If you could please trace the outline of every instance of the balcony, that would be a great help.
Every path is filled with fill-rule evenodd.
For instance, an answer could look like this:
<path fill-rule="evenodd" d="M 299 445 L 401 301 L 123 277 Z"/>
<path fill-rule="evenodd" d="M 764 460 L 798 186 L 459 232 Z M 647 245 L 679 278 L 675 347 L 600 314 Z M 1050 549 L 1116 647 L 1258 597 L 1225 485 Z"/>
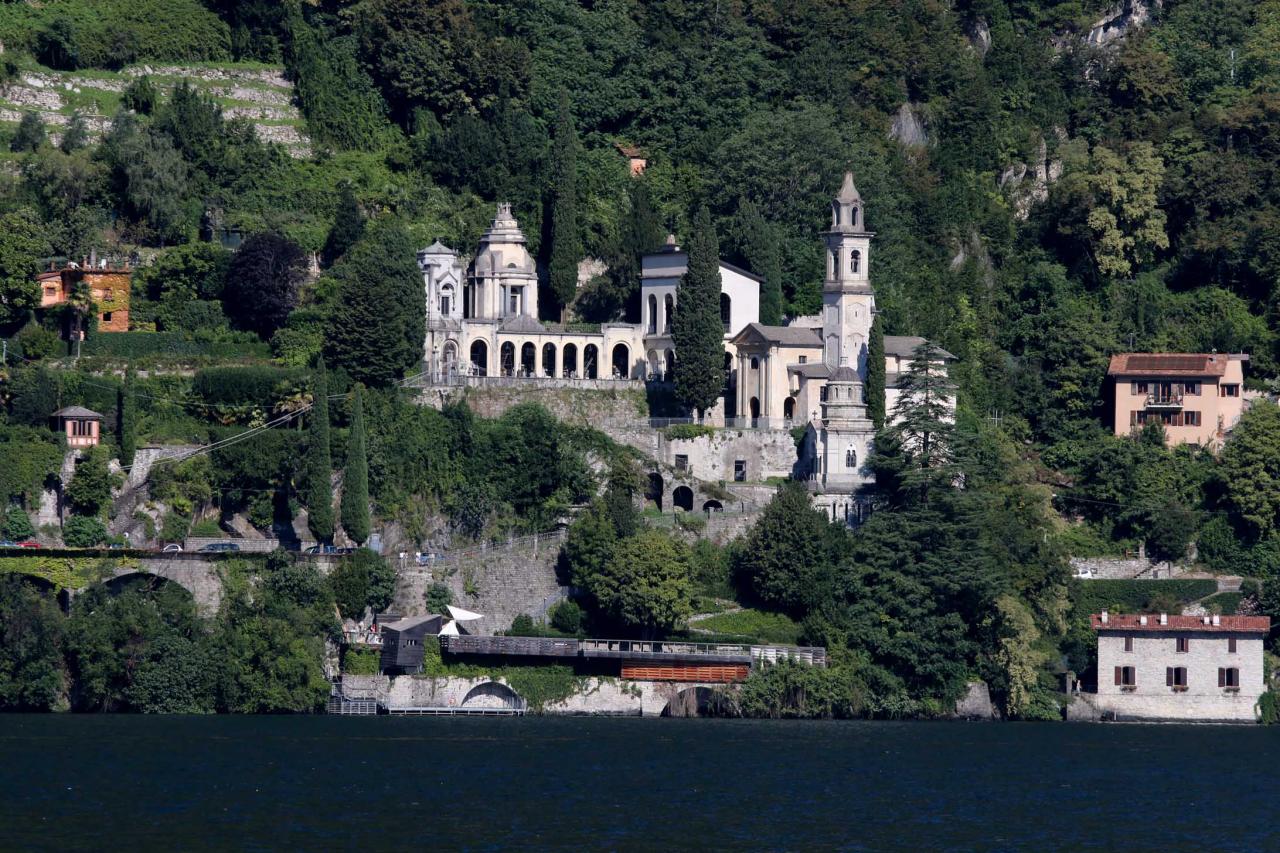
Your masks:
<path fill-rule="evenodd" d="M 1150 393 L 1146 396 L 1145 409 L 1173 410 L 1183 408 L 1183 392 L 1179 391 L 1173 392 L 1158 391 Z"/>

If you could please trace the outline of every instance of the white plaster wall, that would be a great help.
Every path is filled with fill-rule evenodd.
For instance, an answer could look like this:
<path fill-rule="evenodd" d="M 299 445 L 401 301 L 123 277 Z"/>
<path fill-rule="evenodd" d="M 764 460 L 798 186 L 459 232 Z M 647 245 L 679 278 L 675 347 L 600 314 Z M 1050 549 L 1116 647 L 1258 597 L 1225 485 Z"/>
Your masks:
<path fill-rule="evenodd" d="M 1228 653 L 1228 632 L 1133 631 L 1133 652 L 1124 652 L 1125 631 L 1099 632 L 1098 645 L 1098 710 L 1127 717 L 1161 719 L 1254 721 L 1254 704 L 1264 690 L 1263 641 L 1257 634 L 1236 634 L 1237 653 Z M 1217 686 L 1218 667 L 1237 667 L 1240 672 L 1240 690 L 1235 694 Z M 1117 665 L 1135 667 L 1136 689 L 1128 693 L 1114 683 L 1114 669 Z M 1175 691 L 1166 684 L 1166 667 L 1187 667 L 1188 687 L 1186 691 Z M 1175 652 L 1177 636 L 1190 637 L 1189 652 Z"/>
<path fill-rule="evenodd" d="M 720 271 L 722 292 L 730 297 L 730 327 L 726 333 L 726 338 L 736 336 L 748 323 L 759 322 L 760 284 L 753 279 L 721 266 Z"/>

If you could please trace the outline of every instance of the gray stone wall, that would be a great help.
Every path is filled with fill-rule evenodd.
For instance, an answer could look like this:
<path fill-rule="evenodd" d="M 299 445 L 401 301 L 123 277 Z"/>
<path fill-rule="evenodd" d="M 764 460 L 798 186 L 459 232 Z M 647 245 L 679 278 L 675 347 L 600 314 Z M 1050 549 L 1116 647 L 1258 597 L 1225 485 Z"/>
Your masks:
<path fill-rule="evenodd" d="M 1072 557 L 1069 562 L 1073 573 L 1083 569 L 1092 572 L 1097 579 L 1162 579 L 1172 577 L 1174 573 L 1171 565 L 1168 561 L 1158 562 L 1143 558 Z"/>

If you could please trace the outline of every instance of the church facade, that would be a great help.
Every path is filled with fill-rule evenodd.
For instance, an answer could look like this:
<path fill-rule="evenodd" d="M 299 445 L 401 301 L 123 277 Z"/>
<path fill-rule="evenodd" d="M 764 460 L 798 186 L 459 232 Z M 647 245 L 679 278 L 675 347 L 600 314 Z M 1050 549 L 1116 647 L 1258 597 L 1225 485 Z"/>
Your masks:
<path fill-rule="evenodd" d="M 751 429 L 789 429 L 807 426 L 800 464 L 818 503 L 835 518 L 856 521 L 866 509 L 860 493 L 871 481 L 866 466 L 875 430 L 867 415 L 866 382 L 875 297 L 870 278 L 872 232 L 866 229 L 864 204 L 848 172 L 831 206 L 831 228 L 822 234 L 827 256 L 821 316 L 796 318 L 785 326 L 769 326 L 759 323 L 760 277 L 721 261 L 721 318 L 724 329 L 726 395 L 709 415 L 709 424 Z M 642 258 L 640 324 L 604 323 L 596 330 L 580 325 L 560 326 L 539 321 L 536 267 L 509 204 L 502 203 L 469 265 L 455 251 L 437 242 L 418 253 L 428 307 L 424 357 L 429 375 L 436 382 L 486 381 L 489 377 L 550 380 L 568 385 L 605 380 L 640 381 L 669 380 L 678 364 L 670 327 L 689 257 L 670 236 L 662 249 Z M 900 395 L 899 380 L 906 373 L 923 338 L 885 336 L 886 411 L 891 413 Z"/>

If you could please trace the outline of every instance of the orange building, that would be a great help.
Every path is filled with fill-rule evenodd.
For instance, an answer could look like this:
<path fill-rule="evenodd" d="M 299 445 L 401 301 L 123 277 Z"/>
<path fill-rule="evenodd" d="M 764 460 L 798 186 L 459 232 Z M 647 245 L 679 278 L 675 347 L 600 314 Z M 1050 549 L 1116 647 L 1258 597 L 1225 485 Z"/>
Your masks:
<path fill-rule="evenodd" d="M 102 415 L 81 406 L 69 406 L 54 413 L 51 417 L 56 420 L 59 431 L 64 432 L 69 447 L 80 448 L 97 446 L 100 442 Z"/>
<path fill-rule="evenodd" d="M 86 269 L 71 264 L 62 269 L 45 272 L 36 276 L 41 290 L 41 307 L 46 308 L 70 301 L 73 289 L 81 281 L 88 284 L 93 301 L 98 309 L 99 330 L 105 332 L 124 332 L 129 330 L 129 306 L 131 282 L 131 273 L 129 269 L 100 267 Z"/>
<path fill-rule="evenodd" d="M 1167 445 L 1190 443 L 1216 448 L 1244 411 L 1243 369 L 1250 356 L 1246 354 L 1128 353 L 1111 356 L 1108 374 L 1114 381 L 1114 434 L 1124 435 L 1155 421 L 1164 425 Z"/>

